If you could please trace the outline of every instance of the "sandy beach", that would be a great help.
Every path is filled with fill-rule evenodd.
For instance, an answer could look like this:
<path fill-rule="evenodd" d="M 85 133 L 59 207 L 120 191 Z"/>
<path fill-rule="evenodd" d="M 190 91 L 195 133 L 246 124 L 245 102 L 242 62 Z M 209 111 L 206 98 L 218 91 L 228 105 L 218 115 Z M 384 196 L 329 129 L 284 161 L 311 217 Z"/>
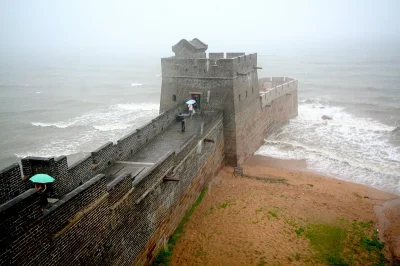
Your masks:
<path fill-rule="evenodd" d="M 253 156 L 243 166 L 245 177 L 234 176 L 232 167 L 224 167 L 211 183 L 203 199 L 185 225 L 183 232 L 176 244 L 170 261 L 170 265 L 389 265 L 400 262 L 400 198 L 396 195 L 365 186 L 323 176 L 307 170 L 305 161 L 282 160 L 259 156 Z"/>

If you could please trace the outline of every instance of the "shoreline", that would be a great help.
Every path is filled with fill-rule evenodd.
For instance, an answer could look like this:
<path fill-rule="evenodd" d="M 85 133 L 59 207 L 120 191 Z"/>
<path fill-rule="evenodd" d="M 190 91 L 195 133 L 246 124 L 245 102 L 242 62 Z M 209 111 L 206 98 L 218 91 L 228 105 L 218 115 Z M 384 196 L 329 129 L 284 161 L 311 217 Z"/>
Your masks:
<path fill-rule="evenodd" d="M 339 218 L 349 222 L 372 223 L 371 229 L 386 246 L 381 251 L 389 261 L 400 262 L 400 196 L 363 185 L 345 181 L 316 173 L 307 169 L 305 160 L 286 160 L 254 155 L 243 164 L 244 175 L 259 177 L 258 180 L 233 176 L 233 167 L 224 167 L 210 183 L 208 192 L 187 224 L 184 234 L 177 244 L 171 260 L 171 265 L 216 265 L 223 262 L 232 265 L 255 265 L 266 259 L 269 264 L 290 263 L 296 265 L 308 264 L 307 260 L 314 258 L 309 242 L 293 233 L 293 228 L 283 221 L 296 221 L 296 226 L 302 225 L 306 229 L 306 223 L 319 223 L 336 224 Z M 271 179 L 286 179 L 284 183 L 260 182 L 260 178 Z M 278 218 L 269 217 L 274 209 Z M 354 255 L 366 265 L 371 263 Z M 229 257 L 233 252 L 235 258 Z"/>
<path fill-rule="evenodd" d="M 284 159 L 261 155 L 253 155 L 245 164 L 249 166 L 251 165 L 255 166 L 257 163 L 265 167 L 273 168 L 277 168 L 285 170 L 290 170 L 306 172 L 320 176 L 327 177 L 325 178 L 330 178 L 344 182 L 358 185 L 365 186 L 372 189 L 375 189 L 382 192 L 392 194 L 400 198 L 400 194 L 374 187 L 369 185 L 359 183 L 352 181 L 339 178 L 335 177 L 336 176 L 331 175 L 308 168 L 306 159 Z"/>

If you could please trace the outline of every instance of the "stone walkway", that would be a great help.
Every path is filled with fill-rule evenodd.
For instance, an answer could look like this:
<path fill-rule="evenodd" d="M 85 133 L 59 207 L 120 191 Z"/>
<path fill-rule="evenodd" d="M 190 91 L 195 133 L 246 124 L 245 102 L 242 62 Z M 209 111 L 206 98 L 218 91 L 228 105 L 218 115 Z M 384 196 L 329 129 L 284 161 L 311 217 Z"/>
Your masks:
<path fill-rule="evenodd" d="M 206 119 L 202 116 L 196 115 L 192 118 L 186 118 L 186 128 L 185 133 L 181 131 L 181 122 L 175 122 L 162 133 L 157 136 L 139 151 L 125 161 L 118 161 L 104 171 L 104 173 L 107 177 L 107 182 L 111 182 L 115 178 L 124 172 L 131 173 L 133 178 L 147 167 L 149 167 L 156 162 L 169 151 L 178 151 L 180 147 L 194 135 L 200 132 L 201 125 Z"/>
<path fill-rule="evenodd" d="M 128 161 L 137 162 L 149 162 L 154 163 L 165 154 L 170 151 L 176 151 L 188 140 L 194 135 L 200 132 L 200 126 L 203 121 L 203 116 L 196 115 L 192 118 L 186 118 L 186 131 L 184 132 L 181 131 L 181 122 L 175 122 L 165 131 L 161 134 L 157 136 L 138 152 L 131 157 Z"/>

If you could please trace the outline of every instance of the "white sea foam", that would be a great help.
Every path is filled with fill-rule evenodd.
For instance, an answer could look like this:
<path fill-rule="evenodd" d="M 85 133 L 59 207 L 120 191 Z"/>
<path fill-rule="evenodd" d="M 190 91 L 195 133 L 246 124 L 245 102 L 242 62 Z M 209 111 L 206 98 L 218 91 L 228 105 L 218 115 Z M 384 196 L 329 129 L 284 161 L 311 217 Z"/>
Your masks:
<path fill-rule="evenodd" d="M 106 109 L 99 109 L 65 121 L 60 121 L 52 123 L 44 122 L 31 122 L 32 126 L 43 127 L 53 127 L 62 129 L 79 126 L 89 126 L 102 131 L 122 129 L 128 128 L 131 123 L 133 125 L 136 119 L 145 118 L 149 119 L 156 116 L 158 114 L 159 106 L 158 104 L 148 103 L 128 103 L 126 104 L 120 104 L 112 105 Z M 118 124 L 114 122 L 118 120 Z"/>
<path fill-rule="evenodd" d="M 73 154 L 83 151 L 89 152 L 108 141 L 116 141 L 133 129 L 139 127 L 145 123 L 158 115 L 159 105 L 151 103 L 125 103 L 112 105 L 107 108 L 94 110 L 94 111 L 63 121 L 59 121 L 54 123 L 46 122 L 32 122 L 32 126 L 47 128 L 51 127 L 55 128 L 64 129 L 64 134 L 68 134 L 68 138 L 49 138 L 45 145 L 15 155 L 21 158 L 30 155 L 47 157 L 54 156 Z"/>
<path fill-rule="evenodd" d="M 141 104 L 134 103 L 130 103 L 128 104 L 120 104 L 112 105 L 110 108 L 110 109 L 128 111 L 157 111 L 159 108 L 159 104 L 151 103 L 139 103 Z"/>
<path fill-rule="evenodd" d="M 133 87 L 141 86 L 144 84 L 136 83 L 131 83 L 132 88 Z"/>
<path fill-rule="evenodd" d="M 106 131 L 121 130 L 126 129 L 132 127 L 132 124 L 108 124 L 104 125 L 92 126 L 96 129 L 100 131 Z"/>
<path fill-rule="evenodd" d="M 269 138 L 255 154 L 287 159 L 306 159 L 309 167 L 320 172 L 343 179 L 368 185 L 394 192 L 400 193 L 400 188 L 394 189 L 400 181 L 400 147 L 396 147 L 390 143 L 389 138 L 395 128 L 381 123 L 372 119 L 359 118 L 348 113 L 342 108 L 334 107 L 321 103 L 317 101 L 303 101 L 299 106 L 299 116 L 293 120 Z M 333 120 L 321 120 L 322 115 L 329 115 Z"/>
<path fill-rule="evenodd" d="M 73 123 L 64 122 L 48 123 L 36 122 L 32 122 L 30 123 L 34 126 L 41 127 L 52 127 L 61 128 L 65 128 L 69 127 L 73 125 Z"/>

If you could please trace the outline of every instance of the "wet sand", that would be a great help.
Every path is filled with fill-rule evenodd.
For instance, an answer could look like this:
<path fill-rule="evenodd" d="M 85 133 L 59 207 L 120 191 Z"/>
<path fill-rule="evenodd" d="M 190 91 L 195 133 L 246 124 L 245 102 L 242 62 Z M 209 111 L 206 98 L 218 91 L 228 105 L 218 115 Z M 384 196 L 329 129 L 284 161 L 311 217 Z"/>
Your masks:
<path fill-rule="evenodd" d="M 315 261 L 311 259 L 314 253 L 307 238 L 298 236 L 293 229 L 312 223 L 335 223 L 339 218 L 348 221 L 373 222 L 373 227 L 378 230 L 378 235 L 385 244 L 383 252 L 389 260 L 400 259 L 400 198 L 396 195 L 365 186 L 319 175 L 307 170 L 305 161 L 276 159 L 260 156 L 253 156 L 243 165 L 244 175 L 260 177 L 255 179 L 234 176 L 232 167 L 224 167 L 212 181 L 206 195 L 185 226 L 184 233 L 177 243 L 171 259 L 171 265 L 315 265 Z M 358 265 L 368 265 L 368 260 L 360 256 Z"/>

